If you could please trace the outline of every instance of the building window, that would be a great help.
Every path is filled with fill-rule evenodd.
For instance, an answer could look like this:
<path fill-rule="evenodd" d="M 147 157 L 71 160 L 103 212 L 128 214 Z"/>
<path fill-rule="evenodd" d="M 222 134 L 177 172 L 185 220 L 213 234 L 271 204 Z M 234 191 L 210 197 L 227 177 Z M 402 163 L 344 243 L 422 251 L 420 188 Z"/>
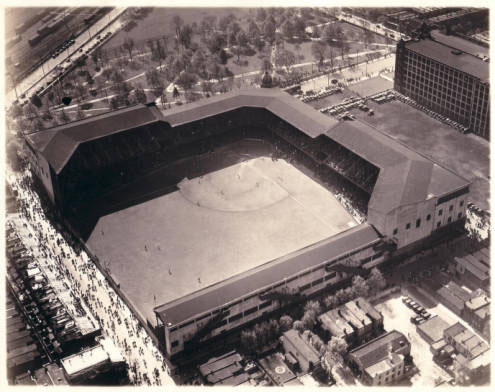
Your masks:
<path fill-rule="evenodd" d="M 398 230 L 396 227 L 393 231 L 393 235 L 397 235 L 398 231 Z"/>
<path fill-rule="evenodd" d="M 249 309 L 244 312 L 244 316 L 246 316 L 255 312 L 259 309 L 258 308 L 256 305 L 255 307 L 253 307 Z"/>
<path fill-rule="evenodd" d="M 441 224 L 441 222 L 438 222 L 437 224 L 437 228 L 439 228 Z"/>
<path fill-rule="evenodd" d="M 406 225 L 406 230 L 409 230 L 411 226 L 410 222 L 409 224 L 408 222 Z"/>
<path fill-rule="evenodd" d="M 265 302 L 259 305 L 259 309 L 262 309 L 268 307 L 272 304 L 272 301 L 269 301 Z"/>
<path fill-rule="evenodd" d="M 242 313 L 240 313 L 238 314 L 233 316 L 229 318 L 229 322 L 231 323 L 236 321 L 242 318 Z"/>
<path fill-rule="evenodd" d="M 438 212 L 438 214 L 440 217 L 443 213 L 443 211 L 441 208 Z"/>
<path fill-rule="evenodd" d="M 448 223 L 451 223 L 452 219 L 450 216 L 448 219 Z"/>
<path fill-rule="evenodd" d="M 426 218 L 427 221 L 430 221 L 431 219 L 431 214 L 428 214 Z"/>
<path fill-rule="evenodd" d="M 458 218 L 459 220 L 462 216 L 462 212 L 459 212 L 458 214 Z"/>
<path fill-rule="evenodd" d="M 177 347 L 179 343 L 178 340 L 174 340 L 176 341 L 172 341 L 171 345 L 172 349 L 173 347 Z"/>
<path fill-rule="evenodd" d="M 464 204 L 464 202 L 462 199 L 460 202 L 460 206 L 461 208 Z"/>
<path fill-rule="evenodd" d="M 421 221 L 421 219 L 417 219 L 416 224 L 416 228 L 420 227 Z"/>
<path fill-rule="evenodd" d="M 449 211 L 452 211 L 453 209 L 453 205 L 450 205 L 449 207 Z"/>

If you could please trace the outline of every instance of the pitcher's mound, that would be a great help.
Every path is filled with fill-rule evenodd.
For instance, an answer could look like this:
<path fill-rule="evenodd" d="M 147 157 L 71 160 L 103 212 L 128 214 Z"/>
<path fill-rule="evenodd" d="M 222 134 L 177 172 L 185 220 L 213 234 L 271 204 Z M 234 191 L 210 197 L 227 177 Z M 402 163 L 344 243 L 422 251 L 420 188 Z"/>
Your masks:
<path fill-rule="evenodd" d="M 257 210 L 275 204 L 289 196 L 288 192 L 274 180 L 268 177 L 257 167 L 266 159 L 272 163 L 270 158 L 258 158 L 237 164 L 209 174 L 190 180 L 186 178 L 179 183 L 178 187 L 183 197 L 196 206 L 227 212 L 240 212 Z M 284 165 L 284 161 L 278 161 L 277 164 Z"/>

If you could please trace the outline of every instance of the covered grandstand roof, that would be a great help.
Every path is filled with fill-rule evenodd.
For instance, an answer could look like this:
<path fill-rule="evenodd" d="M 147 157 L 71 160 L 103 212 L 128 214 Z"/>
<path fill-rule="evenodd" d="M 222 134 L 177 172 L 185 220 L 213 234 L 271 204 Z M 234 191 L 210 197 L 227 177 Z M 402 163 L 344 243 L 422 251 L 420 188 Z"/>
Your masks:
<path fill-rule="evenodd" d="M 336 120 L 310 108 L 301 101 L 278 89 L 249 89 L 247 90 L 240 90 L 212 97 L 205 100 L 201 100 L 187 105 L 176 107 L 163 113 L 165 121 L 169 122 L 171 126 L 175 126 L 195 121 L 233 110 L 237 108 L 244 107 L 265 108 L 280 118 L 312 137 L 316 137 L 330 129 L 333 126 L 337 124 Z"/>
<path fill-rule="evenodd" d="M 345 121 L 340 123 L 327 132 L 327 136 L 381 169 L 368 205 L 369 209 L 384 213 L 388 213 L 398 207 L 423 201 L 431 197 L 446 194 L 466 186 L 470 183 L 464 179 L 415 152 L 378 130 L 360 121 Z"/>
<path fill-rule="evenodd" d="M 56 127 L 31 134 L 27 136 L 27 139 L 33 147 L 42 153 L 56 173 L 60 173 L 63 168 L 74 152 L 79 144 L 88 141 L 148 124 L 161 120 L 161 112 L 153 105 L 137 105 L 121 109 L 90 117 L 82 120 L 70 122 Z"/>
<path fill-rule="evenodd" d="M 236 91 L 202 100 L 162 112 L 154 104 L 138 105 L 62 125 L 51 129 L 32 134 L 27 137 L 31 145 L 43 154 L 56 173 L 60 172 L 80 143 L 149 124 L 159 122 L 173 127 L 210 117 L 242 107 L 265 108 L 297 129 L 313 138 L 323 135 L 327 136 L 381 169 L 370 200 L 368 208 L 381 213 L 387 213 L 400 206 L 420 202 L 432 197 L 447 194 L 469 185 L 469 182 L 408 148 L 404 145 L 361 121 L 340 122 L 313 109 L 299 100 L 278 89 L 250 89 Z"/>
<path fill-rule="evenodd" d="M 222 306 L 241 297 L 292 276 L 306 269 L 318 265 L 354 250 L 357 246 L 364 246 L 378 241 L 379 237 L 373 227 L 367 224 L 362 224 L 339 234 L 297 251 L 226 280 L 216 285 L 200 290 L 171 302 L 157 307 L 155 311 L 159 316 L 164 324 L 170 323 L 175 325 L 205 312 Z"/>

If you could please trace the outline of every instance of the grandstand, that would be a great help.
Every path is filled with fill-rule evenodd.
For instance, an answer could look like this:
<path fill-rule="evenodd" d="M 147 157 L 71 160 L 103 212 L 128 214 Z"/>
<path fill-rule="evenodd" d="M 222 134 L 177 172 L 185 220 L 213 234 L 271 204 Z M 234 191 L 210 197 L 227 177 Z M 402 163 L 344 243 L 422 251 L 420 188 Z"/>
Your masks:
<path fill-rule="evenodd" d="M 280 90 L 257 89 L 232 92 L 162 112 L 154 104 L 138 105 L 52 128 L 26 137 L 32 169 L 46 192 L 97 262 L 110 262 L 110 277 L 119 282 L 120 292 L 139 316 L 151 326 L 168 357 L 177 357 L 201 343 L 221 339 L 225 332 L 235 330 L 266 315 L 323 290 L 333 290 L 357 273 L 363 274 L 395 253 L 419 245 L 435 233 L 463 224 L 469 189 L 467 181 L 362 122 L 339 122 L 322 114 Z M 165 249 L 197 248 L 194 259 L 186 263 L 187 255 L 163 256 Z M 252 225 L 259 218 L 268 220 L 271 231 Z M 235 226 L 228 226 L 223 214 L 237 214 Z M 188 215 L 181 214 L 185 199 L 189 200 Z M 144 249 L 140 238 L 152 238 Z M 269 238 L 265 246 L 259 243 L 260 238 Z M 244 197 L 243 192 L 250 192 L 255 198 Z M 245 170 L 250 176 L 241 181 Z"/>

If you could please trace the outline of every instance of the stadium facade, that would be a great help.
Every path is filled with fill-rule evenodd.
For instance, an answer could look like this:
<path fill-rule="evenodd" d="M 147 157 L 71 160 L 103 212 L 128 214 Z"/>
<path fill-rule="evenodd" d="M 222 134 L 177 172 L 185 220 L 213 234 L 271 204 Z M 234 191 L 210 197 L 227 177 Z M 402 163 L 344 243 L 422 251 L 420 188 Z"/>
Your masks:
<path fill-rule="evenodd" d="M 432 110 L 449 118 L 467 127 L 476 134 L 489 140 L 489 112 L 490 108 L 489 89 L 489 63 L 478 53 L 469 52 L 459 44 L 460 38 L 452 39 L 448 37 L 441 39 L 438 33 L 433 39 L 431 35 L 406 41 L 400 40 L 397 46 L 394 85 L 394 89 Z"/>
<path fill-rule="evenodd" d="M 324 290 L 331 290 L 356 273 L 365 273 L 388 258 L 391 253 L 417 246 L 445 228 L 463 225 L 470 183 L 454 173 L 417 153 L 361 121 L 339 122 L 322 114 L 280 90 L 257 89 L 232 92 L 162 112 L 153 104 L 139 105 L 74 122 L 30 135 L 26 138 L 33 172 L 39 179 L 50 199 L 65 216 L 74 217 L 78 208 L 84 209 L 98 201 L 98 196 L 161 165 L 166 165 L 187 156 L 210 149 L 214 140 L 256 136 L 291 151 L 294 157 L 321 178 L 338 181 L 353 208 L 362 212 L 367 219 L 363 223 L 312 245 L 172 301 L 155 307 L 156 323 L 150 321 L 166 355 L 173 357 L 208 340 L 222 338 L 227 331 L 235 330 L 288 304 Z"/>

